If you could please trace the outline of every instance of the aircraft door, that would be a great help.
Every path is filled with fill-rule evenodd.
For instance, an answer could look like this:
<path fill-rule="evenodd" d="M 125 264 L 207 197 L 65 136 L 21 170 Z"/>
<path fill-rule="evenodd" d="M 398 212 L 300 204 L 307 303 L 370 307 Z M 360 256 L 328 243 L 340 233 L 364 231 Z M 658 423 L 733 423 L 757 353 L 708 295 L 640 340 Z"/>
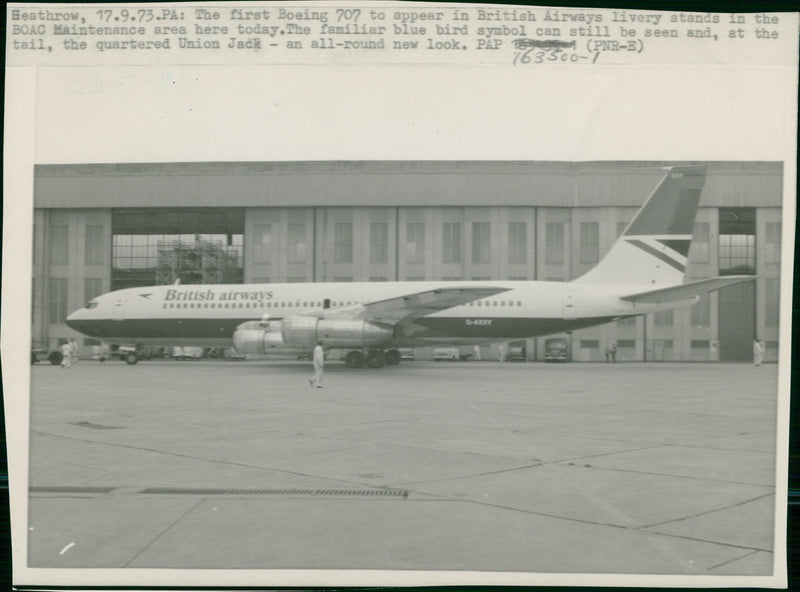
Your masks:
<path fill-rule="evenodd" d="M 125 319 L 124 311 L 125 305 L 125 298 L 118 298 L 113 304 L 113 309 L 112 316 L 113 320 L 117 321 L 121 321 Z"/>
<path fill-rule="evenodd" d="M 573 288 L 569 287 L 562 292 L 562 318 L 569 320 L 577 318 L 576 305 L 576 296 Z"/>

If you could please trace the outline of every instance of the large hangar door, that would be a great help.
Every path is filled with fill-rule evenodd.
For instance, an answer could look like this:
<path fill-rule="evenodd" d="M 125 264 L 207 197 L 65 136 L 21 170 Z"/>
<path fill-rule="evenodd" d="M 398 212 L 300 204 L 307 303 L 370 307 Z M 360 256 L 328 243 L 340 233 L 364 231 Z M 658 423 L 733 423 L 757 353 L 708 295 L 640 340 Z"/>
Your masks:
<path fill-rule="evenodd" d="M 746 282 L 725 288 L 719 291 L 719 335 L 720 357 L 721 361 L 735 361 L 748 360 L 752 358 L 753 341 L 755 337 L 755 282 Z"/>

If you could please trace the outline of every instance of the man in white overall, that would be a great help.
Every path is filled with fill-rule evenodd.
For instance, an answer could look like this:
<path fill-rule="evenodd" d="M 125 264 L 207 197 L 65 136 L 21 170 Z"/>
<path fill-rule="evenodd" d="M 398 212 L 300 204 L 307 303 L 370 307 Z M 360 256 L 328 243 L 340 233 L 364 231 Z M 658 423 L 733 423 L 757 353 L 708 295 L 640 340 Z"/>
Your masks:
<path fill-rule="evenodd" d="M 318 341 L 313 351 L 312 361 L 313 360 L 314 373 L 312 377 L 309 381 L 310 386 L 318 388 L 323 388 L 322 379 L 324 364 L 324 352 L 320 341 Z"/>

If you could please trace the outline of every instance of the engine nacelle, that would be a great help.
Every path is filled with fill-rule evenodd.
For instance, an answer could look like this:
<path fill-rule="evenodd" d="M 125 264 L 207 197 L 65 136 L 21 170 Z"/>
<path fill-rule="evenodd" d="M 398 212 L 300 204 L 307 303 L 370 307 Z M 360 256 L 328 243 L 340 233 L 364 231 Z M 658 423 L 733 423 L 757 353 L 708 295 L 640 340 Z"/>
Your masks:
<path fill-rule="evenodd" d="M 350 347 L 357 348 L 366 347 L 379 344 L 386 341 L 392 337 L 393 333 L 392 329 L 380 326 L 371 322 L 360 319 L 324 319 L 308 316 L 293 316 L 283 320 L 281 324 L 281 332 L 284 343 L 295 348 L 312 349 L 319 340 L 327 347 L 346 348 Z"/>
<path fill-rule="evenodd" d="M 281 333 L 281 321 L 272 321 L 266 324 L 258 321 L 248 321 L 238 326 L 233 336 L 234 347 L 239 354 L 254 354 L 277 353 L 281 351 L 295 351 L 296 348 L 288 347 L 283 340 Z"/>

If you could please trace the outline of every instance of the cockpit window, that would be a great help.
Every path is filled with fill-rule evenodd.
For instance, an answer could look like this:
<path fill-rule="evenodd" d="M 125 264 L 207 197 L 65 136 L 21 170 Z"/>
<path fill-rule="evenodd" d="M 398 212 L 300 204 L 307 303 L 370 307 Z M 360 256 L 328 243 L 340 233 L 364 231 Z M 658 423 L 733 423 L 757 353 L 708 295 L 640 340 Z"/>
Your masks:
<path fill-rule="evenodd" d="M 88 303 L 87 303 L 86 307 L 87 309 L 91 309 L 96 307 L 100 304 L 95 300 L 93 300 Z"/>

